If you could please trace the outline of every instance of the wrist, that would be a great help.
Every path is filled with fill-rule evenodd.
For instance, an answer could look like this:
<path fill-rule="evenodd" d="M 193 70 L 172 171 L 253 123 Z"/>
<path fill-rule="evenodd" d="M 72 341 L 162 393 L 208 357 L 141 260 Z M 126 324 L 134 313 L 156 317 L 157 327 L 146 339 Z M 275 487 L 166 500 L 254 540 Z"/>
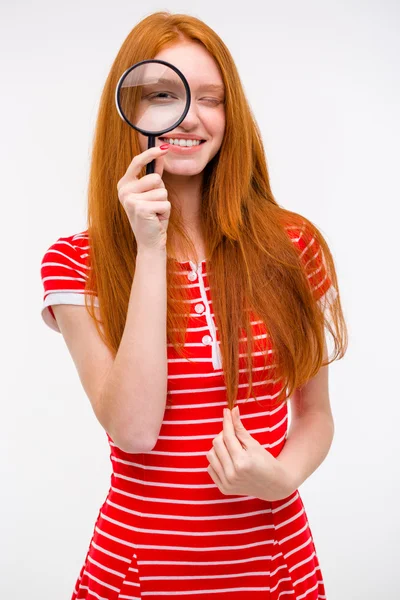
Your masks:
<path fill-rule="evenodd" d="M 141 259 L 148 260 L 146 259 L 155 260 L 167 260 L 167 255 L 166 248 L 138 248 L 137 255 L 137 259 Z"/>
<path fill-rule="evenodd" d="M 295 491 L 296 491 L 301 484 L 301 482 L 299 479 L 298 474 L 294 473 L 285 463 L 284 457 L 282 460 L 279 456 L 275 459 L 280 470 L 280 478 L 287 492 L 287 496 L 291 495 Z"/>

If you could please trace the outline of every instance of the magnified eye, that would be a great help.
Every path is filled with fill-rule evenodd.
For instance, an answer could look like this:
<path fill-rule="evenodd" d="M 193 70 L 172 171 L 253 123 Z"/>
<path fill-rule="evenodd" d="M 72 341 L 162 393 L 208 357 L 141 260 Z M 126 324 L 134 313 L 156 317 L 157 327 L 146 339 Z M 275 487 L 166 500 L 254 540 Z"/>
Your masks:
<path fill-rule="evenodd" d="M 177 98 L 175 95 L 171 94 L 168 92 L 158 92 L 156 93 L 150 94 L 146 96 L 145 97 L 146 100 L 151 101 L 158 101 L 173 100 L 177 100 Z"/>

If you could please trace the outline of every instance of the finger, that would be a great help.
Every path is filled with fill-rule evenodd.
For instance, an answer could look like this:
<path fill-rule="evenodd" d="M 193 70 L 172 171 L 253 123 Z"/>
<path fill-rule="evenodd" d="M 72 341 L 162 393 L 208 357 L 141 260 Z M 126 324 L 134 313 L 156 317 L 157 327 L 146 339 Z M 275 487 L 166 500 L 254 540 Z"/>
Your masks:
<path fill-rule="evenodd" d="M 211 465 L 207 468 L 207 470 L 210 476 L 214 482 L 220 490 L 225 489 L 223 484 L 217 473 Z"/>
<path fill-rule="evenodd" d="M 223 436 L 224 442 L 234 465 L 236 461 L 243 452 L 243 448 L 235 433 L 235 429 L 233 424 L 231 411 L 228 407 L 224 409 L 223 427 Z"/>
<path fill-rule="evenodd" d="M 228 452 L 223 441 L 219 436 L 213 440 L 213 446 L 207 456 L 209 462 L 212 467 L 224 485 L 235 475 L 235 469 Z"/>
<path fill-rule="evenodd" d="M 162 150 L 159 145 L 146 150 L 133 158 L 125 173 L 124 178 L 131 179 L 138 178 L 142 169 L 149 163 L 153 160 L 165 155 L 168 151 L 169 148 Z"/>
<path fill-rule="evenodd" d="M 161 178 L 162 177 L 164 169 L 165 158 L 167 154 L 167 149 L 163 154 L 156 159 L 155 164 L 154 172 L 158 174 Z"/>
<path fill-rule="evenodd" d="M 229 452 L 226 446 L 222 435 L 218 435 L 213 441 L 213 448 L 211 452 L 215 451 L 214 452 L 217 458 L 223 469 L 225 476 L 229 477 L 234 474 L 234 466 Z"/>
<path fill-rule="evenodd" d="M 140 194 L 140 197 L 134 198 L 138 203 L 147 202 L 155 202 L 164 201 L 168 200 L 168 191 L 164 188 L 157 188 Z M 153 210 L 153 207 L 150 209 Z"/>
<path fill-rule="evenodd" d="M 165 188 L 164 183 L 159 174 L 153 173 L 144 176 L 138 179 L 131 180 L 124 185 L 123 186 L 125 194 L 134 193 L 141 193 L 149 191 L 153 189 Z"/>

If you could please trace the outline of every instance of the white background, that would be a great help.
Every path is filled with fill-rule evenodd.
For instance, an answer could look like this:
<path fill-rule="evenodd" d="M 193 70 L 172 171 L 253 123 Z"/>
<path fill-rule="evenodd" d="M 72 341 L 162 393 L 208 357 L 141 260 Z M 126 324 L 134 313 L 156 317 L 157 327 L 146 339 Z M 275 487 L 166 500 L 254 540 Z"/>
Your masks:
<path fill-rule="evenodd" d="M 337 429 L 328 458 L 300 489 L 314 537 L 329 600 L 374 600 L 399 597 L 399 431 L 399 207 L 400 9 L 397 1 L 272 1 L 237 3 L 210 0 L 161 3 L 89 0 L 62 2 L 2 0 L 0 11 L 1 123 L 2 310 L 1 561 L 0 596 L 5 599 L 69 600 L 90 542 L 94 523 L 109 488 L 111 465 L 106 435 L 95 417 L 61 335 L 46 327 L 40 316 L 43 294 L 39 264 L 47 248 L 59 238 L 86 229 L 86 189 L 93 130 L 101 91 L 112 63 L 125 37 L 138 21 L 155 10 L 185 12 L 201 18 L 223 38 L 236 62 L 249 100 L 263 135 L 273 191 L 279 204 L 306 215 L 322 229 L 334 255 L 351 342 L 345 359 L 330 366 L 330 395 Z"/>

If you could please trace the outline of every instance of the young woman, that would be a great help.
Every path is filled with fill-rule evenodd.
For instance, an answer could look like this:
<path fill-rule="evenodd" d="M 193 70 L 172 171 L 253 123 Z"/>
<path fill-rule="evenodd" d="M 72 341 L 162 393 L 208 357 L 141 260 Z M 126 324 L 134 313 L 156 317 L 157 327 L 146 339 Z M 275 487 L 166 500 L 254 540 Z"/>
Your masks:
<path fill-rule="evenodd" d="M 325 589 L 313 539 L 298 488 L 317 468 L 330 450 L 334 429 L 328 390 L 328 364 L 346 353 L 347 335 L 332 255 L 322 235 L 307 218 L 279 206 L 272 195 L 260 134 L 249 107 L 231 54 L 216 33 L 197 18 L 163 12 L 149 15 L 131 31 L 115 59 L 103 91 L 95 135 L 89 185 L 88 230 L 58 239 L 46 252 L 42 262 L 44 322 L 63 335 L 98 420 L 106 432 L 111 449 L 112 471 L 110 489 L 97 517 L 88 551 L 71 599 L 153 599 L 171 596 L 193 600 L 206 597 L 220 600 L 302 598 L 325 599 Z M 156 57 L 176 65 L 187 78 L 193 99 L 185 120 L 148 150 L 146 139 L 122 121 L 115 108 L 114 95 L 119 76 L 133 63 Z M 324 332 L 329 331 L 334 341 L 333 357 L 328 356 Z M 156 158 L 156 173 L 145 176 L 145 166 Z M 292 418 L 288 435 L 288 402 Z"/>

